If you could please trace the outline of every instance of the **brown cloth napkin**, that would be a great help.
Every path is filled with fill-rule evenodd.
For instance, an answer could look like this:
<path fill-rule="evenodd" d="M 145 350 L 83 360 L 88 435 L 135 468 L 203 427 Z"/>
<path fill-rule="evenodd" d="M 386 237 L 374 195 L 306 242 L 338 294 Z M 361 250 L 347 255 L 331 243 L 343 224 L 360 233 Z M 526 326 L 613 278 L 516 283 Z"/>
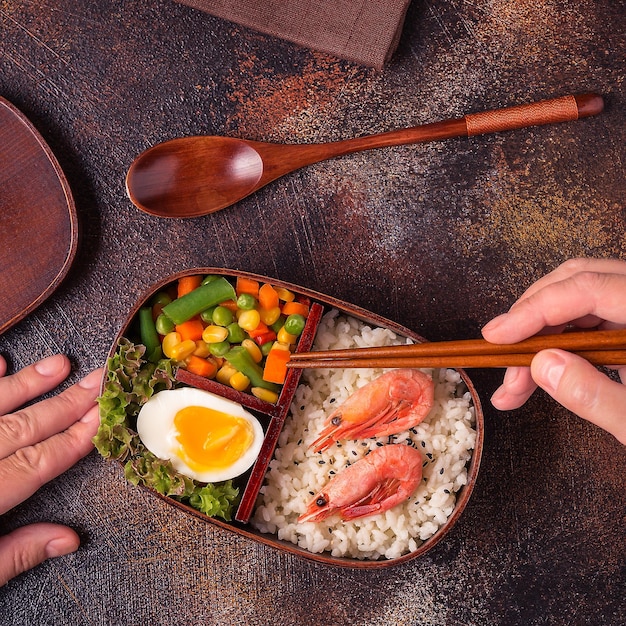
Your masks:
<path fill-rule="evenodd" d="M 293 42 L 309 48 L 329 53 L 338 57 L 380 69 L 397 48 L 407 10 L 411 0 L 175 0 L 180 3 L 205 11 L 213 15 L 261 32 Z"/>

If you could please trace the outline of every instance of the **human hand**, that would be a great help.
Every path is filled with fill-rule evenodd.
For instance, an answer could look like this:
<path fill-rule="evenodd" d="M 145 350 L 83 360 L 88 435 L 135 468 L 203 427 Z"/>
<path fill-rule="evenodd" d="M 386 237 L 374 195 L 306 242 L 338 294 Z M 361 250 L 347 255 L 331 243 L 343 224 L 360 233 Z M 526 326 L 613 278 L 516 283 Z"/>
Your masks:
<path fill-rule="evenodd" d="M 538 333 L 562 332 L 567 325 L 583 328 L 609 329 L 626 327 L 626 263 L 620 260 L 604 259 L 573 259 L 566 262 L 533 284 L 511 308 L 508 312 L 493 319 L 483 329 L 483 337 L 488 341 L 496 343 L 515 343 Z M 621 442 L 626 444 L 626 386 L 609 378 L 585 360 L 569 352 L 553 349 L 541 351 L 534 357 L 530 368 L 510 368 L 506 371 L 503 382 L 491 398 L 492 404 L 501 411 L 520 407 L 539 386 L 565 407 L 611 433 Z M 626 383 L 626 366 L 617 368 L 622 383 Z"/>
<path fill-rule="evenodd" d="M 14 374 L 6 376 L 6 361 L 0 356 L 0 484 L 4 486 L 0 492 L 0 514 L 4 513 L 33 494 L 41 486 L 68 469 L 93 448 L 92 439 L 98 428 L 98 408 L 95 404 L 102 372 L 98 369 L 58 395 L 20 409 L 27 402 L 55 388 L 66 378 L 70 370 L 69 360 L 64 355 L 54 355 L 26 367 Z M 78 535 L 71 529 L 61 525 L 48 523 L 38 523 L 19 528 L 0 538 L 0 587 L 12 578 L 49 558 L 65 555 L 76 550 L 79 544 Z"/>

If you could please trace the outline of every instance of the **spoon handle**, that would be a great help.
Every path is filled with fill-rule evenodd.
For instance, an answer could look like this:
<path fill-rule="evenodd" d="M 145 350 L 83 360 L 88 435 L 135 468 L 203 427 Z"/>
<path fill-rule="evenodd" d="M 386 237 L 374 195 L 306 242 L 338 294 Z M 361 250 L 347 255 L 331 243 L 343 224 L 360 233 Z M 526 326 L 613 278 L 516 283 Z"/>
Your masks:
<path fill-rule="evenodd" d="M 599 113 L 603 108 L 603 102 L 601 97 L 594 94 L 584 94 L 579 96 L 567 95 L 559 98 L 474 114 L 469 114 L 464 117 L 466 123 L 468 136 L 509 130 L 526 127 L 574 120 Z"/>
<path fill-rule="evenodd" d="M 414 127 L 340 141 L 325 145 L 328 152 L 323 158 L 342 155 L 369 149 L 447 139 L 457 137 L 467 137 L 481 134 L 511 130 L 531 126 L 569 121 L 598 114 L 603 110 L 604 104 L 601 95 L 591 94 L 569 95 L 557 98 L 483 112 L 468 114 L 461 118 L 441 121 Z"/>

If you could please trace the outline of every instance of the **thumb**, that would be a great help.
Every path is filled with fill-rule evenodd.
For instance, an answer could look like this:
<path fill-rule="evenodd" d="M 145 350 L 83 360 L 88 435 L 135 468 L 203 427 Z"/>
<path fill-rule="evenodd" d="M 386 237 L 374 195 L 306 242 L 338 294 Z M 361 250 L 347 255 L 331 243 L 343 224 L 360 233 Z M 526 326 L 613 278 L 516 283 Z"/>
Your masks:
<path fill-rule="evenodd" d="M 77 534 L 69 528 L 61 525 L 48 523 L 37 523 L 19 528 L 6 535 L 0 537 L 0 587 L 14 577 L 34 567 L 47 559 L 64 555 L 75 551 L 79 545 L 79 539 Z"/>
<path fill-rule="evenodd" d="M 571 353 L 560 350 L 544 350 L 537 354 L 531 363 L 531 373 L 534 381 L 558 402 L 577 415 L 597 425 L 612 434 L 621 442 L 626 444 L 626 386 L 610 379 L 587 361 Z"/>

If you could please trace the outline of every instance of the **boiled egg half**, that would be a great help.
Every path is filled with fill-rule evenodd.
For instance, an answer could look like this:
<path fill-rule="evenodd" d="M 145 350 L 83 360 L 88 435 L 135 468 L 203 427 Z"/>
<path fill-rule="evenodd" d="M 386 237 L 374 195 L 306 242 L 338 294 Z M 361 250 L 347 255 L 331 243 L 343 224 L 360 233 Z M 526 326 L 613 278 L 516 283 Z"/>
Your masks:
<path fill-rule="evenodd" d="M 148 450 L 161 459 L 169 460 L 178 472 L 203 483 L 218 482 L 237 477 L 250 468 L 258 456 L 264 437 L 262 426 L 257 419 L 239 404 L 205 391 L 193 388 L 181 388 L 161 391 L 148 400 L 141 408 L 137 420 L 137 433 Z"/>

